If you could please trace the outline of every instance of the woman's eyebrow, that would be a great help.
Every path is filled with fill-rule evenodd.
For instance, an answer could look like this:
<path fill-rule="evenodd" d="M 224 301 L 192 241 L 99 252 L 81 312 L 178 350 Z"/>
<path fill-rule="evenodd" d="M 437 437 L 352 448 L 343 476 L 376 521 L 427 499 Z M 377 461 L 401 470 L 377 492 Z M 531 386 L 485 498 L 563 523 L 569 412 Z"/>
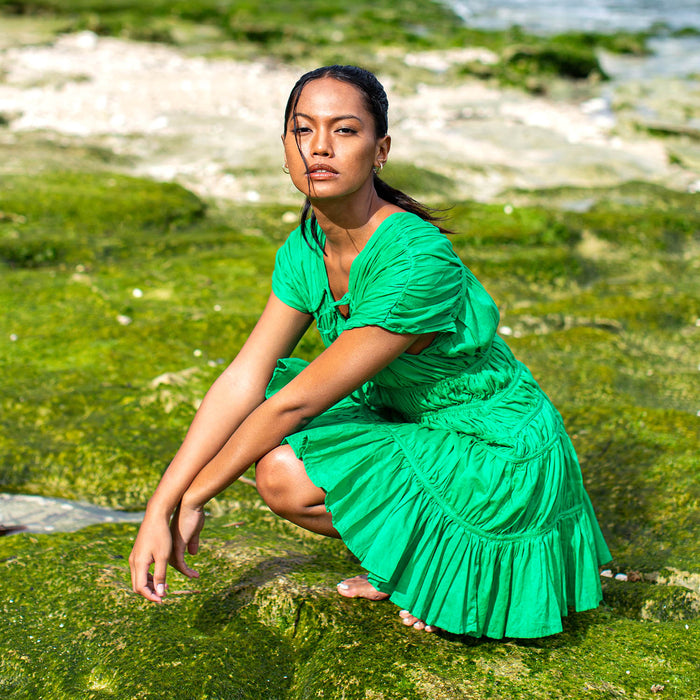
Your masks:
<path fill-rule="evenodd" d="M 353 119 L 358 121 L 362 124 L 362 119 L 356 115 L 350 114 L 345 115 L 341 115 L 336 117 L 332 117 L 331 121 L 335 122 L 349 119 Z M 296 112 L 290 117 L 290 121 L 295 118 L 303 117 L 313 121 L 315 117 L 300 112 Z"/>

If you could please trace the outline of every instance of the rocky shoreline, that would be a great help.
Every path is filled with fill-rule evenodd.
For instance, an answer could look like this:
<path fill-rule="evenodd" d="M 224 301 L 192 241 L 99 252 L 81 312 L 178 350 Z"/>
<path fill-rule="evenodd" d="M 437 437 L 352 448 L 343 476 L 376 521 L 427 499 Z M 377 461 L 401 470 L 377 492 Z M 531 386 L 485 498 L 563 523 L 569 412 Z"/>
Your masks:
<path fill-rule="evenodd" d="M 6 127 L 0 132 L 2 143 L 19 143 L 30 134 L 41 133 L 46 139 L 103 148 L 129 163 L 125 171 L 159 180 L 179 182 L 205 198 L 244 202 L 298 202 L 280 168 L 280 118 L 288 90 L 304 67 L 190 56 L 171 46 L 125 41 L 84 32 L 61 36 L 48 45 L 7 47 L 0 52 L 0 115 Z M 694 162 L 672 157 L 669 150 L 679 150 L 674 141 L 629 125 L 615 113 L 612 89 L 589 86 L 583 94 L 568 94 L 559 98 L 536 96 L 514 89 L 498 88 L 473 78 L 446 85 L 410 82 L 410 72 L 405 81 L 393 75 L 385 78 L 391 102 L 392 161 L 412 164 L 453 179 L 451 198 L 489 200 L 512 188 L 544 188 L 565 185 L 611 185 L 630 180 L 646 180 L 681 190 L 698 189 L 700 178 Z M 438 73 L 465 59 L 463 50 L 405 54 L 405 64 Z M 678 97 L 682 89 L 667 82 L 644 86 L 645 104 L 654 93 L 659 104 L 672 89 Z M 469 58 L 486 63 L 495 59 L 487 49 L 471 49 Z M 700 97 L 691 91 L 686 97 L 686 112 L 699 109 Z M 676 138 L 694 140 L 679 123 Z M 634 86 L 620 84 L 613 89 L 629 95 Z M 675 124 L 671 116 L 663 113 L 658 121 Z"/>

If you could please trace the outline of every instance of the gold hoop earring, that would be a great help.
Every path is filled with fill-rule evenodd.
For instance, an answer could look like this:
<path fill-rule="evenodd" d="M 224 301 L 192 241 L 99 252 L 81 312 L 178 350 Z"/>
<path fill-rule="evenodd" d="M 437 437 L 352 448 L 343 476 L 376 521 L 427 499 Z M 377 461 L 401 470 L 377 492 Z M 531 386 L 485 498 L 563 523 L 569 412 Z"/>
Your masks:
<path fill-rule="evenodd" d="M 382 161 L 379 161 L 378 166 L 375 167 L 375 172 L 380 172 L 383 170 L 384 164 Z"/>
<path fill-rule="evenodd" d="M 285 174 L 289 174 L 289 169 L 286 163 L 282 166 L 282 170 Z"/>

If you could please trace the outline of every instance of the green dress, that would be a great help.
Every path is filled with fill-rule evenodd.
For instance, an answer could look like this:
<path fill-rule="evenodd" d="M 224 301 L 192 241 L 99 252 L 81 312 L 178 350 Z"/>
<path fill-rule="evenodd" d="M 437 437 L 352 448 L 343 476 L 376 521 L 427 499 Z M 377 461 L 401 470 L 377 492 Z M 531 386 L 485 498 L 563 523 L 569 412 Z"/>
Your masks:
<path fill-rule="evenodd" d="M 437 228 L 410 213 L 395 213 L 383 221 L 351 265 L 348 294 L 336 301 L 331 295 L 321 250 L 308 245 L 297 228 L 278 252 L 272 281 L 274 294 L 287 305 L 314 316 L 323 341 L 328 346 L 343 330 L 371 325 L 400 333 L 438 333 L 433 342 L 417 355 L 404 353 L 365 385 L 285 440 L 303 462 L 311 481 L 326 492 L 326 505 L 343 540 L 369 572 L 372 584 L 414 615 L 449 632 L 492 637 L 539 637 L 559 632 L 569 606 L 578 611 L 597 607 L 601 601 L 599 565 L 611 559 L 582 483 L 579 464 L 558 412 L 530 374 L 496 333 L 499 315 L 493 300 L 455 254 L 448 239 Z M 307 365 L 302 359 L 281 359 L 268 388 L 268 396 L 281 388 Z M 348 304 L 347 319 L 337 308 Z"/>

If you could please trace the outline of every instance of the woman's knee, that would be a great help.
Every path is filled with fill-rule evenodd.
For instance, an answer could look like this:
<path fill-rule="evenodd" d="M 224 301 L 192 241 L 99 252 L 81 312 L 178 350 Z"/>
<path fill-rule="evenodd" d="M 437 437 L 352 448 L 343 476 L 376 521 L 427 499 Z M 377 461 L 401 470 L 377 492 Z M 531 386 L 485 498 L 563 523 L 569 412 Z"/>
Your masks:
<path fill-rule="evenodd" d="M 292 449 L 287 444 L 274 449 L 259 460 L 256 465 L 256 486 L 260 495 L 273 512 L 283 516 L 292 510 L 295 490 L 294 485 L 294 473 L 299 469 L 299 461 Z"/>

